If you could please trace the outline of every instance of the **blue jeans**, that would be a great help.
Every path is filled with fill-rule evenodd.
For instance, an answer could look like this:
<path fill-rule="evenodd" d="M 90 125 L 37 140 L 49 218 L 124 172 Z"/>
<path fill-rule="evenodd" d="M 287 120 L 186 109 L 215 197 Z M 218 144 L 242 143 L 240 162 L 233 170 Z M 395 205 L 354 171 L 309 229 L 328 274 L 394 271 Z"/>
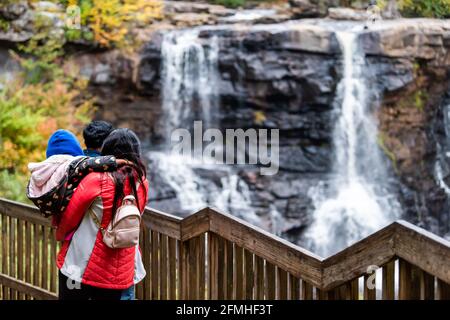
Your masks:
<path fill-rule="evenodd" d="M 121 299 L 119 300 L 135 300 L 135 287 L 134 285 L 129 288 L 122 291 Z"/>

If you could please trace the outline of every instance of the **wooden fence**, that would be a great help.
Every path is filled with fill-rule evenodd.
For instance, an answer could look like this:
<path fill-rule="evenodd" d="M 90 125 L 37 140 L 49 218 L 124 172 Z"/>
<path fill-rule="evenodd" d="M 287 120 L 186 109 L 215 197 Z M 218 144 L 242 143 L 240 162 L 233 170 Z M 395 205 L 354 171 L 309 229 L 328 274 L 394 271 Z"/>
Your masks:
<path fill-rule="evenodd" d="M 345 299 L 367 300 L 376 299 L 390 300 L 399 299 L 450 299 L 450 242 L 403 221 L 396 222 L 331 257 L 324 259 L 304 249 L 249 224 L 237 218 L 210 208 L 206 208 L 184 219 L 151 209 L 146 209 L 141 237 L 141 247 L 147 276 L 136 288 L 137 299 L 298 299 L 302 300 Z M 57 274 L 55 259 L 59 245 L 54 238 L 54 232 L 49 221 L 38 215 L 35 208 L 0 198 L 0 299 L 57 299 Z M 367 271 L 372 266 L 379 266 L 378 270 L 372 274 Z"/>

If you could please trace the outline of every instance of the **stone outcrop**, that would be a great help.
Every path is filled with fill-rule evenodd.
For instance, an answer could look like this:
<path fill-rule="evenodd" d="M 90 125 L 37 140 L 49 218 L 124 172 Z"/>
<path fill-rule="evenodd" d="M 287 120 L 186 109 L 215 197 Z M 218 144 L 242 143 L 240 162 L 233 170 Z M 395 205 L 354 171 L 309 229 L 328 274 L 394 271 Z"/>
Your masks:
<path fill-rule="evenodd" d="M 189 27 L 201 25 L 208 25 L 217 24 L 220 18 L 231 16 L 237 12 L 235 10 L 226 8 L 220 5 L 214 5 L 205 3 L 201 3 L 180 1 L 164 1 L 164 12 L 166 19 L 176 26 L 181 27 Z"/>
<path fill-rule="evenodd" d="M 335 7 L 339 5 L 339 0 L 289 0 L 289 2 L 294 19 L 305 18 L 309 18 L 322 17 L 327 15 L 329 7 Z"/>
<path fill-rule="evenodd" d="M 327 17 L 334 20 L 355 21 L 365 21 L 369 20 L 371 14 L 364 10 L 357 10 L 350 8 L 329 8 L 328 11 L 328 15 Z"/>

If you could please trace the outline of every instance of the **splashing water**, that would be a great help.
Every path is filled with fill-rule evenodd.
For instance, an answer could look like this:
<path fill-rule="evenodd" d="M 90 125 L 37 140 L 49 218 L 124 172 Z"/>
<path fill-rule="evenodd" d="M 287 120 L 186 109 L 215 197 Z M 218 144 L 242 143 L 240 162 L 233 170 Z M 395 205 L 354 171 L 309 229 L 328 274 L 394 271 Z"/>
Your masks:
<path fill-rule="evenodd" d="M 343 77 L 338 86 L 338 95 L 336 100 L 339 116 L 334 133 L 334 146 L 336 154 L 334 171 L 336 175 L 328 186 L 323 183 L 309 191 L 315 205 L 314 222 L 306 233 L 305 237 L 312 250 L 323 256 L 333 254 L 386 225 L 396 217 L 400 207 L 396 200 L 389 194 L 386 179 L 387 175 L 383 159 L 377 144 L 377 126 L 370 112 L 367 101 L 367 88 L 364 78 L 364 56 L 357 44 L 357 33 L 349 32 L 338 32 L 337 36 L 342 48 L 343 56 Z"/>
<path fill-rule="evenodd" d="M 219 104 L 218 89 L 220 78 L 218 67 L 219 43 L 217 36 L 205 40 L 200 37 L 201 27 L 178 31 L 173 31 L 165 34 L 162 43 L 162 58 L 163 62 L 162 75 L 163 95 L 162 106 L 165 117 L 165 128 L 168 138 L 174 129 L 181 128 L 190 129 L 194 120 L 203 120 L 203 127 L 210 127 L 215 124 L 214 113 Z M 259 220 L 251 206 L 250 191 L 246 184 L 230 167 L 215 165 L 213 159 L 205 159 L 187 158 L 167 150 L 163 152 L 151 152 L 150 157 L 166 182 L 170 185 L 176 193 L 182 209 L 188 211 L 193 212 L 209 205 L 242 218 L 259 226 Z M 220 172 L 220 183 L 217 185 L 198 175 L 196 169 L 208 170 L 212 172 Z"/>
<path fill-rule="evenodd" d="M 182 156 L 163 152 L 150 152 L 148 157 L 152 160 L 155 167 L 163 176 L 165 180 L 176 193 L 181 206 L 183 210 L 192 211 L 196 211 L 206 206 L 206 203 L 202 193 L 200 191 L 201 184 L 202 182 L 200 178 L 196 176 L 191 166 L 187 163 L 193 159 L 184 159 Z"/>

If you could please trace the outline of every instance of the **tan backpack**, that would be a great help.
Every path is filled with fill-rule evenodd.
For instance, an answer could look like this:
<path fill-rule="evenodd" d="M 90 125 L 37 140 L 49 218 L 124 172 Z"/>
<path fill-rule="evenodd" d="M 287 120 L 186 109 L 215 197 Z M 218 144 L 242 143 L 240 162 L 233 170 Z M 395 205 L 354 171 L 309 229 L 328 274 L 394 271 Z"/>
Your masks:
<path fill-rule="evenodd" d="M 136 204 L 136 200 L 133 195 L 129 195 L 123 198 L 122 205 L 117 210 L 114 217 L 107 227 L 106 229 L 101 227 L 101 224 L 96 215 L 91 211 L 93 220 L 102 232 L 103 236 L 103 241 L 109 248 L 128 248 L 136 246 L 139 242 L 141 215 L 139 209 Z"/>

